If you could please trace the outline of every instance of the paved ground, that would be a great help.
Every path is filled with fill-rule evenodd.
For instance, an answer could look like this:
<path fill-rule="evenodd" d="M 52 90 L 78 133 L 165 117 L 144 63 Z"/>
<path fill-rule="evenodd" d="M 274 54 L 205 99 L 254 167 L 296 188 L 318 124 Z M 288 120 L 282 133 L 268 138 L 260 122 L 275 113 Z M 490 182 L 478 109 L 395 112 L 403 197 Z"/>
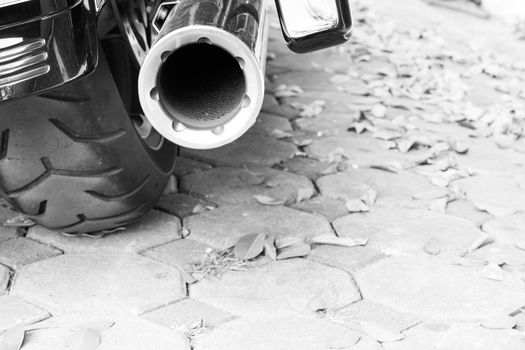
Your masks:
<path fill-rule="evenodd" d="M 176 168 L 177 191 L 165 197 L 142 222 L 105 238 L 71 238 L 35 226 L 28 230 L 0 227 L 0 310 L 0 333 L 18 324 L 30 325 L 23 349 L 60 349 L 75 330 L 93 328 L 103 337 L 99 349 L 243 350 L 270 349 L 302 350 L 319 349 L 399 350 L 525 349 L 525 176 L 524 106 L 525 92 L 525 42 L 513 41 L 510 29 L 499 24 L 433 7 L 417 0 L 376 0 L 355 5 L 356 31 L 351 45 L 306 56 L 288 53 L 276 28 L 272 27 L 266 101 L 257 125 L 239 141 L 221 149 L 206 152 L 182 150 Z M 366 243 L 356 247 L 318 245 L 304 258 L 273 261 L 270 252 L 246 264 L 223 251 L 251 232 L 307 241 L 322 234 L 350 238 Z M 87 331 L 84 340 L 94 336 Z"/>

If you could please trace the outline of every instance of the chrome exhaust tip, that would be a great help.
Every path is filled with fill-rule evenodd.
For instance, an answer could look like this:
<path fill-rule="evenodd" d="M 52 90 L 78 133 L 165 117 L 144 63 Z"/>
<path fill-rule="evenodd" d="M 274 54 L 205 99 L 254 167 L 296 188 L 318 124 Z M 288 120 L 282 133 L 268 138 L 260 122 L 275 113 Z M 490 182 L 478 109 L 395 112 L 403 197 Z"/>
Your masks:
<path fill-rule="evenodd" d="M 263 103 L 264 93 L 264 62 L 237 36 L 221 28 L 205 25 L 190 25 L 171 31 L 161 37 L 150 49 L 141 67 L 138 84 L 140 101 L 145 114 L 154 128 L 167 139 L 181 146 L 196 149 L 210 149 L 219 147 L 234 141 L 245 133 L 255 122 Z"/>

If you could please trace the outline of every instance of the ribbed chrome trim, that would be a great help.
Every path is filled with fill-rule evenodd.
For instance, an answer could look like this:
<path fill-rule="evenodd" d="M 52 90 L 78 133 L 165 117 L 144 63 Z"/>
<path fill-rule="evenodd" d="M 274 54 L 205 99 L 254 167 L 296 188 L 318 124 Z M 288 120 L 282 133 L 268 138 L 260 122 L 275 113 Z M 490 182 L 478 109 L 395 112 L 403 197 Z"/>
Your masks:
<path fill-rule="evenodd" d="M 45 64 L 48 57 L 45 47 L 45 39 L 37 39 L 28 41 L 2 49 L 0 49 L 0 86 L 12 85 L 23 81 L 35 78 L 48 73 L 50 69 L 49 65 Z"/>

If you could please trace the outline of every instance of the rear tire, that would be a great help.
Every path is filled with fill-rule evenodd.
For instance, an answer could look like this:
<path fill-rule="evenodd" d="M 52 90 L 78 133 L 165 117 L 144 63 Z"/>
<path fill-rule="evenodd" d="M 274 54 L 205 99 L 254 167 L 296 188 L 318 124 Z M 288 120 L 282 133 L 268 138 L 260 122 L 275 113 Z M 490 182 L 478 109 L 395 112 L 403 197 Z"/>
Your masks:
<path fill-rule="evenodd" d="M 150 210 L 163 192 L 173 168 L 176 149 L 174 145 L 160 138 L 153 144 L 139 136 L 122 103 L 103 55 L 94 74 L 42 95 L 0 104 L 0 195 L 12 206 L 47 228 L 69 233 L 94 232 L 125 226 Z"/>

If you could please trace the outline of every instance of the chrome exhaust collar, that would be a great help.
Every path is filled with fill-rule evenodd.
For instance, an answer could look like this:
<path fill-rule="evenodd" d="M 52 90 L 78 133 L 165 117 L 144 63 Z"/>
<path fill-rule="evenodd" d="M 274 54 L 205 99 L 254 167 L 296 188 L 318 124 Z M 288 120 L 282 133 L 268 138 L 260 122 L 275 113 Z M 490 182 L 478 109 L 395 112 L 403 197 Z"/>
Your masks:
<path fill-rule="evenodd" d="M 268 32 L 267 8 L 264 0 L 228 0 L 202 1 L 182 0 L 171 12 L 143 62 L 139 76 L 139 98 L 145 114 L 153 127 L 167 139 L 181 146 L 197 149 L 208 149 L 220 147 L 235 140 L 245 133 L 255 122 L 261 108 L 264 96 L 264 70 Z"/>

